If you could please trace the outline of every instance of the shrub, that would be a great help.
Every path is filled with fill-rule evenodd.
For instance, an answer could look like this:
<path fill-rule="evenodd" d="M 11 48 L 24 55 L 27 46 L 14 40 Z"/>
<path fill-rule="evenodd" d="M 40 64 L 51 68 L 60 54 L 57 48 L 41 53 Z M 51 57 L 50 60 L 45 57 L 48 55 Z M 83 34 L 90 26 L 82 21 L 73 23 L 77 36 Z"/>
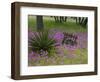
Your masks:
<path fill-rule="evenodd" d="M 56 41 L 54 39 L 49 37 L 49 32 L 47 31 L 41 31 L 39 32 L 35 32 L 33 36 L 29 41 L 29 45 L 31 46 L 31 50 L 39 52 L 43 51 L 44 52 L 50 52 L 51 49 L 54 48 L 54 45 Z"/>
<path fill-rule="evenodd" d="M 77 36 L 75 35 L 64 32 L 63 35 L 64 33 L 64 38 L 62 42 L 63 45 L 65 43 L 67 45 L 71 45 L 72 46 L 77 45 Z"/>

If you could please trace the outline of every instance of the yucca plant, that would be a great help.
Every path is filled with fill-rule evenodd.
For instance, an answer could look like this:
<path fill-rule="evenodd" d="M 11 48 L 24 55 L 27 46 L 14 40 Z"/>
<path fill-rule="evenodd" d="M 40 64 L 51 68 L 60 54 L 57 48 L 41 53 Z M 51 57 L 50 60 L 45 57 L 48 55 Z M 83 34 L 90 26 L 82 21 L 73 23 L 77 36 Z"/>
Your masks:
<path fill-rule="evenodd" d="M 39 31 L 41 32 L 34 33 L 34 35 L 29 41 L 29 45 L 31 46 L 31 50 L 39 52 L 42 50 L 43 51 L 50 52 L 51 49 L 54 48 L 55 40 L 53 38 L 49 37 L 49 32 L 47 31 L 41 31 L 43 32 Z"/>

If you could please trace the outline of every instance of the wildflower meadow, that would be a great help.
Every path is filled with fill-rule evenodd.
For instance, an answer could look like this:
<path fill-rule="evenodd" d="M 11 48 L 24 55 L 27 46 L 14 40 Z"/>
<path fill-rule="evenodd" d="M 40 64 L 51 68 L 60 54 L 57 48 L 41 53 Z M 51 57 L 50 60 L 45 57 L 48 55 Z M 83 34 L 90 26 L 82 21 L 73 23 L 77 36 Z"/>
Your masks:
<path fill-rule="evenodd" d="M 88 24 L 88 18 L 86 17 L 78 17 L 60 16 L 41 16 L 29 15 L 28 18 L 28 66 L 41 66 L 58 65 L 68 65 L 87 64 L 88 62 L 88 28 L 87 22 Z"/>

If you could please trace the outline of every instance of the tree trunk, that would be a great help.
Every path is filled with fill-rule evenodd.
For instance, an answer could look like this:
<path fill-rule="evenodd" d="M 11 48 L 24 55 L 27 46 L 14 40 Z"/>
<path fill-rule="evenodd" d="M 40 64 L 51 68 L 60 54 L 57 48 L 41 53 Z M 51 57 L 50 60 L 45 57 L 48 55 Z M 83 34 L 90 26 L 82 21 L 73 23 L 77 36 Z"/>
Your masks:
<path fill-rule="evenodd" d="M 42 30 L 44 28 L 43 21 L 43 16 L 36 16 L 37 26 L 37 30 Z"/>

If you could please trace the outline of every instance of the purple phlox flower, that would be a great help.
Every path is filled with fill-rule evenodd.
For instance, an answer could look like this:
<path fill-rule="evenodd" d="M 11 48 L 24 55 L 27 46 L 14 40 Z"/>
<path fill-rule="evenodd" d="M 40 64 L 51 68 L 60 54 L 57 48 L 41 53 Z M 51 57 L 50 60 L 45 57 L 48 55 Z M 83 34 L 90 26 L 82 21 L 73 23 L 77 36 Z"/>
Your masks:
<path fill-rule="evenodd" d="M 71 46 L 73 45 L 66 45 L 65 43 L 64 48 L 65 48 L 69 50 L 75 50 L 79 47 L 77 45 Z"/>
<path fill-rule="evenodd" d="M 60 40 L 58 39 L 63 39 L 64 35 L 62 34 L 64 33 L 58 32 L 56 34 L 55 32 L 54 38 Z"/>
<path fill-rule="evenodd" d="M 28 56 L 33 58 L 39 56 L 39 54 L 33 51 L 31 51 L 28 55 Z"/>
<path fill-rule="evenodd" d="M 41 49 L 40 52 L 41 57 L 42 56 L 46 56 L 48 53 L 48 52 Z"/>
<path fill-rule="evenodd" d="M 34 32 L 30 31 L 28 31 L 28 37 L 29 41 L 33 36 L 34 38 Z"/>
<path fill-rule="evenodd" d="M 48 37 L 53 39 L 54 35 L 54 33 L 53 32 L 49 32 L 49 33 Z"/>
<path fill-rule="evenodd" d="M 77 43 L 78 41 L 78 47 L 81 48 L 86 48 L 87 46 L 87 37 L 88 37 L 86 32 L 82 33 L 77 33 L 78 38 Z"/>
<path fill-rule="evenodd" d="M 59 43 L 55 43 L 54 46 L 56 47 L 62 45 Z"/>
<path fill-rule="evenodd" d="M 28 56 L 29 59 L 31 59 L 35 56 L 33 56 L 34 52 L 33 51 L 29 53 Z"/>
<path fill-rule="evenodd" d="M 53 35 L 55 36 L 53 38 L 57 41 L 55 42 L 61 43 L 64 37 L 64 36 L 62 32 L 57 32 Z"/>

